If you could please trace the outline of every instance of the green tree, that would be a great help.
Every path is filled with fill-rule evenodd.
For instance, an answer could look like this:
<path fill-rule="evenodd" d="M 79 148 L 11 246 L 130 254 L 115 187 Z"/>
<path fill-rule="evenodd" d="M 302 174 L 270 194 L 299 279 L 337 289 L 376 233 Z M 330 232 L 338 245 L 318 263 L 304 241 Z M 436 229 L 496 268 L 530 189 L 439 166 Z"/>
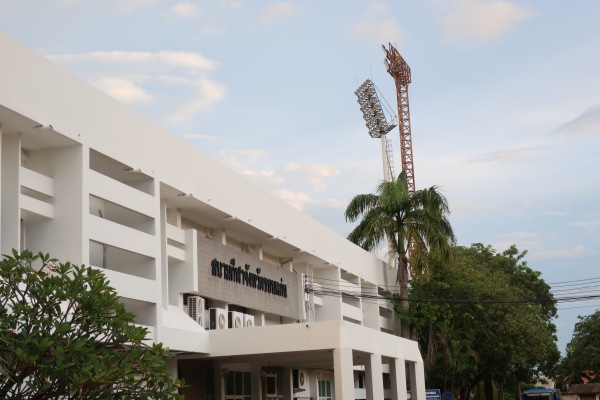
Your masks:
<path fill-rule="evenodd" d="M 410 274 L 413 279 L 428 276 L 428 252 L 434 251 L 442 256 L 444 260 L 450 259 L 452 246 L 455 242 L 455 237 L 450 223 L 448 219 L 449 209 L 446 198 L 441 194 L 436 186 L 410 193 L 408 187 L 404 170 L 397 179 L 380 182 L 375 194 L 361 194 L 354 197 L 347 206 L 345 216 L 347 221 L 354 222 L 360 219 L 359 224 L 349 233 L 348 240 L 371 252 L 387 239 L 391 253 L 398 261 L 398 274 L 397 279 L 400 284 L 400 298 L 408 299 L 408 273 L 410 267 Z M 410 330 L 403 324 L 402 337 L 410 337 Z M 403 300 L 402 304 L 404 308 L 408 308 L 408 302 Z"/>
<path fill-rule="evenodd" d="M 569 385 L 573 383 L 600 382 L 600 309 L 588 316 L 579 316 L 574 328 L 574 332 L 571 340 L 566 347 L 566 355 L 561 361 L 559 372 L 559 380 L 563 390 L 567 390 Z"/>
<path fill-rule="evenodd" d="M 172 380 L 165 367 L 168 350 L 157 344 L 150 346 L 143 343 L 148 329 L 133 325 L 134 315 L 126 311 L 101 271 L 68 263 L 59 263 L 43 254 L 34 255 L 28 251 L 20 253 L 13 251 L 12 256 L 5 256 L 0 263 L 0 399 L 178 399 L 177 390 L 180 384 Z"/>
<path fill-rule="evenodd" d="M 520 253 L 514 246 L 499 254 L 489 246 L 475 244 L 468 248 L 456 247 L 454 263 L 448 264 L 433 256 L 431 262 L 431 278 L 429 282 L 417 281 L 412 284 L 410 298 L 413 303 L 408 313 L 397 307 L 402 317 L 415 327 L 425 361 L 428 384 L 452 391 L 464 398 L 469 398 L 471 391 L 483 389 L 485 399 L 504 398 L 503 390 L 508 387 L 510 395 L 517 397 L 516 388 L 519 383 L 531 382 L 539 375 L 554 376 L 559 354 L 556 344 L 555 327 L 552 322 L 556 314 L 554 300 L 549 287 L 541 278 L 540 273 L 529 268 L 523 258 L 527 252 Z"/>

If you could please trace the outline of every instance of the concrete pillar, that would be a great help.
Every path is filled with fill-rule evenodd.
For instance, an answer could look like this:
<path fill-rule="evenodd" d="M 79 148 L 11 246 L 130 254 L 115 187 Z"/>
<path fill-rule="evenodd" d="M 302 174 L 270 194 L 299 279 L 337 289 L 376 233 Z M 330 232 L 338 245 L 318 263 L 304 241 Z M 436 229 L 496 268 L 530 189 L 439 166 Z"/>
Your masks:
<path fill-rule="evenodd" d="M 284 366 L 282 375 L 283 383 L 283 392 L 284 400 L 292 400 L 293 395 L 292 380 L 292 372 L 290 368 L 289 367 L 285 367 Z"/>
<path fill-rule="evenodd" d="M 12 254 L 12 249 L 24 250 L 20 248 L 21 234 L 21 223 L 20 219 L 21 215 L 19 200 L 21 191 L 19 178 L 21 161 L 21 142 L 19 134 L 3 134 L 1 137 L 2 141 L 1 148 L 1 176 L 0 181 L 2 186 L 0 191 L 1 199 L 1 249 L 1 254 Z"/>
<path fill-rule="evenodd" d="M 252 399 L 262 399 L 262 388 L 261 369 L 260 365 L 253 364 L 251 367 L 251 385 Z"/>
<path fill-rule="evenodd" d="M 424 378 L 424 373 L 423 362 L 422 361 L 418 362 L 409 362 L 410 374 L 411 390 L 412 400 L 426 400 L 426 396 Z"/>
<path fill-rule="evenodd" d="M 165 360 L 165 365 L 166 369 L 169 373 L 170 374 L 172 379 L 174 380 L 178 379 L 178 363 L 176 359 L 172 358 Z"/>
<path fill-rule="evenodd" d="M 354 398 L 354 387 L 353 364 L 352 349 L 348 348 L 336 348 L 333 350 L 334 372 L 334 376 L 335 380 L 334 384 L 335 392 L 335 397 L 338 399 L 350 399 Z M 318 398 L 318 393 L 314 396 Z"/>
<path fill-rule="evenodd" d="M 215 362 L 213 367 L 214 373 L 213 377 L 214 381 L 214 393 L 215 399 L 220 399 L 224 398 L 225 394 L 225 379 L 226 368 L 224 368 L 221 362 Z"/>
<path fill-rule="evenodd" d="M 0 193 L 2 192 L 2 124 L 0 121 Z M 2 214 L 2 206 L 1 208 L 2 202 L 2 198 L 1 193 L 0 196 L 0 252 L 2 249 L 2 230 L 1 226 Z"/>
<path fill-rule="evenodd" d="M 391 393 L 391 400 L 407 400 L 406 373 L 405 360 L 401 359 L 392 359 L 389 364 L 390 373 Z"/>
<path fill-rule="evenodd" d="M 369 354 L 365 364 L 365 383 L 367 400 L 378 400 L 384 398 L 383 383 L 383 376 L 381 355 L 377 354 Z"/>
<path fill-rule="evenodd" d="M 318 373 L 315 371 L 310 371 L 312 372 L 306 371 L 307 375 L 305 377 L 308 381 L 308 385 L 309 389 L 308 393 L 304 392 L 303 391 L 300 395 L 299 393 L 300 397 L 309 397 L 313 399 L 317 399 L 318 397 L 318 376 L 317 378 Z"/>
<path fill-rule="evenodd" d="M 158 218 L 155 218 L 155 227 L 157 247 L 161 250 L 156 259 L 155 274 L 158 286 L 161 290 L 161 303 L 159 308 L 168 308 L 169 300 L 173 301 L 175 299 L 169 299 L 169 265 L 167 253 L 167 235 L 166 231 L 167 217 L 168 212 L 166 199 L 160 197 L 160 186 L 155 182 L 156 197 L 155 195 L 155 203 L 157 203 L 158 213 Z M 178 294 L 173 294 L 176 300 Z M 157 324 L 157 328 L 162 324 Z"/>

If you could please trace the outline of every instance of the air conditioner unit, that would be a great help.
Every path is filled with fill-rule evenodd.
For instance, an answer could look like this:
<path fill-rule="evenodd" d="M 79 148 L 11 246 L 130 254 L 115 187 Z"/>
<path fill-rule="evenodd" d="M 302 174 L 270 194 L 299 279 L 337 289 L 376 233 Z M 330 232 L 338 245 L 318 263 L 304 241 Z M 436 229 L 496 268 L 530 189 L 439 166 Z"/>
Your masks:
<path fill-rule="evenodd" d="M 253 327 L 254 325 L 254 317 L 253 315 L 245 314 L 243 316 L 243 326 L 246 327 Z"/>
<path fill-rule="evenodd" d="M 205 299 L 199 296 L 189 296 L 187 300 L 188 304 L 188 315 L 204 328 L 205 326 L 204 316 L 205 306 Z"/>
<path fill-rule="evenodd" d="M 307 390 L 309 385 L 308 372 L 307 370 L 299 370 L 298 373 L 298 388 Z"/>
<path fill-rule="evenodd" d="M 234 311 L 229 311 L 228 316 L 228 326 L 230 329 L 233 328 L 241 328 L 243 327 L 244 315 L 243 313 Z"/>
<path fill-rule="evenodd" d="M 209 329 L 212 330 L 223 329 L 227 329 L 227 311 L 223 309 L 219 308 L 210 308 L 209 311 L 210 318 L 209 325 Z"/>

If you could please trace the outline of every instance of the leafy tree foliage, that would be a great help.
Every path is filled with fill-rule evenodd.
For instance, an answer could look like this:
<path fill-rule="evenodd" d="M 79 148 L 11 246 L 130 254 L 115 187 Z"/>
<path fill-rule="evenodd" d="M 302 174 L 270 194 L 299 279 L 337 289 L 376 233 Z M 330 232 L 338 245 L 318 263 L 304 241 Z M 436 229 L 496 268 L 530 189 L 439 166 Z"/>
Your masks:
<path fill-rule="evenodd" d="M 553 376 L 559 354 L 556 344 L 555 327 L 552 321 L 556 314 L 556 310 L 550 288 L 540 277 L 540 273 L 529 268 L 523 258 L 527 252 L 520 253 L 514 246 L 500 254 L 489 246 L 475 244 L 468 248 L 456 246 L 453 264 L 445 263 L 437 257 L 431 257 L 431 280 L 414 280 L 411 286 L 410 297 L 412 304 L 408 312 L 397 306 L 397 310 L 403 319 L 414 325 L 424 358 L 428 385 L 449 390 L 467 400 L 473 390 L 483 387 L 486 399 L 503 398 L 503 387 L 515 390 L 520 382 L 530 382 L 538 375 Z"/>
<path fill-rule="evenodd" d="M 172 380 L 165 367 L 168 350 L 159 345 L 147 346 L 144 342 L 148 329 L 133 325 L 133 314 L 126 311 L 123 305 L 119 303 L 117 294 L 99 270 L 65 263 L 59 263 L 43 254 L 34 255 L 28 251 L 21 253 L 13 252 L 12 256 L 5 256 L 0 263 L 0 398 L 7 399 L 178 399 L 177 390 L 179 383 Z"/>
<path fill-rule="evenodd" d="M 446 198 L 441 194 L 436 186 L 413 193 L 409 191 L 405 172 L 403 171 L 397 179 L 380 183 L 375 194 L 361 194 L 354 197 L 349 203 L 345 212 L 346 220 L 350 222 L 360 221 L 348 236 L 349 240 L 369 251 L 376 249 L 386 239 L 393 256 L 398 257 L 398 281 L 400 285 L 400 295 L 402 299 L 408 299 L 408 267 L 412 277 L 428 276 L 428 254 L 432 249 L 447 260 L 451 254 L 451 247 L 455 242 L 455 237 L 450 223 L 448 219 L 449 209 Z M 403 337 L 409 337 L 410 333 L 403 328 Z M 403 301 L 403 307 L 408 309 L 408 302 Z"/>
<path fill-rule="evenodd" d="M 567 390 L 569 385 L 573 383 L 600 382 L 600 309 L 588 316 L 579 316 L 578 321 L 575 325 L 573 336 L 566 349 L 566 355 L 561 361 L 559 372 L 559 381 L 562 385 L 562 390 Z"/>

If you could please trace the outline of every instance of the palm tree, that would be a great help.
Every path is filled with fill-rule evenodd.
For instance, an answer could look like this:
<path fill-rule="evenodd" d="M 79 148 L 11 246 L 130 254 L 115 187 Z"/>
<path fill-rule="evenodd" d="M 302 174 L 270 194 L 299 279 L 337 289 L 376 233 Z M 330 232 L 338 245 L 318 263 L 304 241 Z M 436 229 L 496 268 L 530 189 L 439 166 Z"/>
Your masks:
<path fill-rule="evenodd" d="M 361 218 L 359 223 L 348 236 L 349 240 L 368 251 L 374 250 L 386 239 L 392 256 L 397 257 L 398 261 L 397 280 L 400 284 L 400 295 L 402 308 L 408 309 L 408 270 L 412 277 L 428 277 L 429 272 L 427 254 L 431 251 L 439 252 L 443 259 L 450 260 L 451 250 L 456 241 L 448 216 L 450 212 L 446 198 L 441 194 L 436 186 L 414 192 L 409 192 L 404 170 L 397 179 L 380 182 L 375 194 L 361 194 L 354 197 L 347 206 L 345 213 L 346 221 L 354 222 Z M 410 330 L 402 324 L 402 337 L 410 338 Z"/>

